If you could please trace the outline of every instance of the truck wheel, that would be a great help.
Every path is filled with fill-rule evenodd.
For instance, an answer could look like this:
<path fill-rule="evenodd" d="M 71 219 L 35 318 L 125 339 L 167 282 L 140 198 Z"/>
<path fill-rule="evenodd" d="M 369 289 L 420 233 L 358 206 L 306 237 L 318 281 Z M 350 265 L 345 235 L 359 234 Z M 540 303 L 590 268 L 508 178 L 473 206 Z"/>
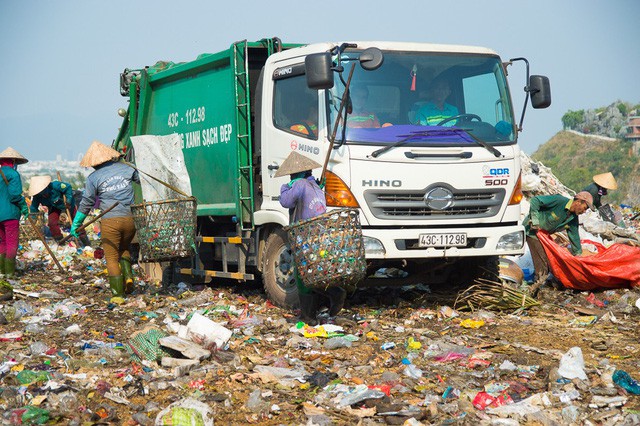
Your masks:
<path fill-rule="evenodd" d="M 277 229 L 269 235 L 266 241 L 265 248 L 263 270 L 263 282 L 265 290 L 271 302 L 280 307 L 287 309 L 293 309 L 297 308 L 299 304 L 298 293 L 294 278 L 294 262 L 293 257 L 287 244 L 287 238 L 285 232 L 281 229 Z"/>
<path fill-rule="evenodd" d="M 456 287 L 460 286 L 465 287 L 472 285 L 476 279 L 481 278 L 493 281 L 500 281 L 499 277 L 499 258 L 496 256 L 488 256 L 486 257 L 479 257 L 463 258 L 456 263 L 453 275 L 453 282 Z"/>

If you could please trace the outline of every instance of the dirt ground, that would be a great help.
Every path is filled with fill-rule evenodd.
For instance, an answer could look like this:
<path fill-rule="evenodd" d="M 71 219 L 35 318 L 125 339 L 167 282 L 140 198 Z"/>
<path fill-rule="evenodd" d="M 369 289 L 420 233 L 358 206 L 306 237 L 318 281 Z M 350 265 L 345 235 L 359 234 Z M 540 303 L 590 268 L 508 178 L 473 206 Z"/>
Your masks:
<path fill-rule="evenodd" d="M 205 403 L 217 424 L 311 425 L 424 424 L 529 424 L 631 425 L 640 422 L 640 396 L 631 394 L 612 381 L 612 371 L 621 370 L 640 380 L 638 328 L 640 291 L 623 289 L 592 293 L 543 288 L 538 297 L 541 305 L 523 310 L 494 311 L 480 310 L 472 312 L 454 304 L 459 289 L 424 286 L 361 289 L 352 294 L 336 323 L 346 338 L 304 337 L 296 327 L 296 315 L 272 305 L 258 286 L 249 284 L 178 288 L 170 295 L 160 295 L 159 286 L 140 277 L 135 293 L 121 305 L 110 304 L 103 261 L 86 255 L 64 256 L 67 273 L 61 273 L 38 251 L 22 250 L 20 261 L 21 273 L 11 282 L 16 290 L 15 299 L 1 302 L 6 322 L 0 326 L 0 407 L 2 424 L 17 424 L 31 412 L 33 423 L 64 424 L 154 424 L 157 414 L 170 404 L 189 398 Z M 133 333 L 151 325 L 166 331 L 168 322 L 185 325 L 195 311 L 233 331 L 226 348 L 218 349 L 184 375 L 153 361 L 136 362 L 126 349 Z M 557 372 L 562 358 L 573 346 L 581 349 L 587 379 L 569 379 Z M 31 383 L 26 372 L 49 373 Z"/>

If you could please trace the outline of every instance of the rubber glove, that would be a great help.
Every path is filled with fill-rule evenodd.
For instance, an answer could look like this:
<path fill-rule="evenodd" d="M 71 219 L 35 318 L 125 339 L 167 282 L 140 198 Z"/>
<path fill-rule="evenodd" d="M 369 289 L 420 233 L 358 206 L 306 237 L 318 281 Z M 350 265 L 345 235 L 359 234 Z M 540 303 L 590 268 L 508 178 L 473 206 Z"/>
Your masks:
<path fill-rule="evenodd" d="M 83 223 L 87 215 L 81 212 L 76 212 L 70 231 L 70 234 L 75 237 L 79 237 L 77 230 Z"/>
<path fill-rule="evenodd" d="M 29 216 L 29 209 L 26 203 L 22 205 L 21 210 L 21 215 L 26 218 Z"/>

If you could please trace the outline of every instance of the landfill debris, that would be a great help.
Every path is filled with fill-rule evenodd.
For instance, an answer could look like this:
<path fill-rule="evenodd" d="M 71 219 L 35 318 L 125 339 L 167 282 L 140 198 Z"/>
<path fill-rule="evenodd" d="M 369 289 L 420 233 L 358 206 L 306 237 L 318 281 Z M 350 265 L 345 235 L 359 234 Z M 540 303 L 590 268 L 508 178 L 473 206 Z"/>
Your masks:
<path fill-rule="evenodd" d="M 459 295 L 447 285 L 363 288 L 349 295 L 339 324 L 326 323 L 315 326 L 299 322 L 293 313 L 273 306 L 259 288 L 247 286 L 197 286 L 186 282 L 163 295 L 161 284 L 144 275 L 143 267 L 135 266 L 135 291 L 119 305 L 111 304 L 104 259 L 93 256 L 98 247 L 80 251 L 71 243 L 62 247 L 50 245 L 69 270 L 61 274 L 41 245 L 22 242 L 18 257 L 18 274 L 10 283 L 14 290 L 11 300 L 0 301 L 0 310 L 6 321 L 0 332 L 0 424 L 142 424 L 212 424 L 214 412 L 217 424 L 496 424 L 637 424 L 640 396 L 635 392 L 640 346 L 637 339 L 639 289 L 617 289 L 603 292 L 541 291 L 535 304 L 521 310 L 521 301 L 508 309 L 467 308 L 454 304 Z"/>

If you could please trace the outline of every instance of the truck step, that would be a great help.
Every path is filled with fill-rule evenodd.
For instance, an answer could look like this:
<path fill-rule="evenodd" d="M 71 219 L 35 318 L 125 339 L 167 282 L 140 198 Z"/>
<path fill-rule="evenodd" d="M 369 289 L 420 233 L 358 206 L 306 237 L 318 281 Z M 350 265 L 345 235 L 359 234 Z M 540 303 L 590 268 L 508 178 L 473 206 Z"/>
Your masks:
<path fill-rule="evenodd" d="M 226 278 L 242 280 L 254 280 L 255 278 L 253 274 L 246 274 L 238 272 L 227 272 L 219 271 L 203 270 L 199 270 L 187 268 L 180 268 L 179 270 L 180 274 L 195 276 L 207 276 L 221 278 Z"/>
<path fill-rule="evenodd" d="M 196 239 L 197 242 L 210 243 L 216 243 L 241 244 L 250 244 L 251 240 L 250 238 L 243 238 L 238 236 L 230 237 L 217 237 L 197 236 Z"/>

